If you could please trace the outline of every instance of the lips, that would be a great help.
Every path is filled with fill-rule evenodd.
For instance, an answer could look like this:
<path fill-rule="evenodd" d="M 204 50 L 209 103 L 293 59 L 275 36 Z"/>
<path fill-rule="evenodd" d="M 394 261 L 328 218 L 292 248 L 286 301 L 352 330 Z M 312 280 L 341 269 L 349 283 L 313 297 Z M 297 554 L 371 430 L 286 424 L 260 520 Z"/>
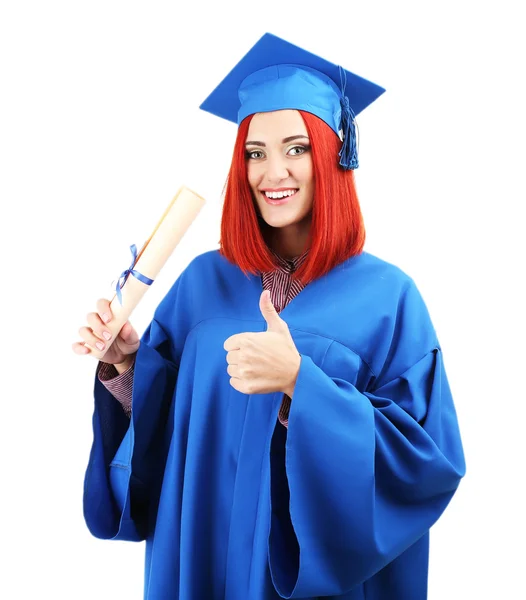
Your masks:
<path fill-rule="evenodd" d="M 296 190 L 292 195 L 284 197 L 285 198 L 279 198 L 271 199 L 273 198 L 268 198 L 264 192 L 262 192 L 262 195 L 267 204 L 275 206 L 285 204 L 290 200 L 295 197 L 295 196 L 299 190 Z"/>

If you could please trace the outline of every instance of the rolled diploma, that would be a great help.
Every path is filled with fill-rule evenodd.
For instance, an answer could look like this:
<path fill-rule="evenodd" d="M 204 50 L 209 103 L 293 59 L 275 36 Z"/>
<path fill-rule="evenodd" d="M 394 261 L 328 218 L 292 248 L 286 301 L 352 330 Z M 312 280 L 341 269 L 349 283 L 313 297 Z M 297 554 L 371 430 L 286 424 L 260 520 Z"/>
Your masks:
<path fill-rule="evenodd" d="M 149 238 L 140 251 L 133 269 L 137 271 L 142 275 L 154 280 L 194 220 L 206 201 L 183 185 L 176 194 Z M 116 294 L 110 304 L 113 318 L 106 326 L 113 336 L 109 341 L 102 340 L 106 348 L 102 351 L 85 344 L 91 351 L 92 355 L 101 360 L 110 347 L 123 326 L 150 286 L 141 282 L 130 273 L 121 289 L 122 306 Z"/>

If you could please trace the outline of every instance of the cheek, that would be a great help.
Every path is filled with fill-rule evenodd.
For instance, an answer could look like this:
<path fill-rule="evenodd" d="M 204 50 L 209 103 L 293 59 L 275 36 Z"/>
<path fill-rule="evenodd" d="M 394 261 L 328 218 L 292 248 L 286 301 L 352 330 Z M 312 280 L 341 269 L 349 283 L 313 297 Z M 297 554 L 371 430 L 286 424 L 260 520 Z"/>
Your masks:
<path fill-rule="evenodd" d="M 258 167 L 250 163 L 247 166 L 247 176 L 249 184 L 252 188 L 257 187 L 261 178 Z"/>
<path fill-rule="evenodd" d="M 310 165 L 306 165 L 301 174 L 302 182 L 307 193 L 305 200 L 308 207 L 312 207 L 313 199 L 314 195 L 315 185 L 313 173 L 312 162 Z"/>
<path fill-rule="evenodd" d="M 298 178 L 300 178 L 302 183 L 306 185 L 310 184 L 313 185 L 313 168 L 312 161 L 305 161 L 305 163 L 301 165 L 301 167 L 297 174 Z"/>

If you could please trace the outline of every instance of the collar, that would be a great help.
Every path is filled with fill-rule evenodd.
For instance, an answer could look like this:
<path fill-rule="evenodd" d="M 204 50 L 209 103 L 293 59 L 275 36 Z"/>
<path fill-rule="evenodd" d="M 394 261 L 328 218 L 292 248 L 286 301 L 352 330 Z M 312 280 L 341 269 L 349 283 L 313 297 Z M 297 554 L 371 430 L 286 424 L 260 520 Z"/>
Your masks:
<path fill-rule="evenodd" d="M 273 256 L 277 259 L 278 265 L 278 269 L 285 272 L 289 272 L 296 271 L 303 263 L 308 255 L 309 249 L 308 249 L 302 254 L 298 256 L 294 257 L 290 259 L 285 259 L 269 248 Z"/>

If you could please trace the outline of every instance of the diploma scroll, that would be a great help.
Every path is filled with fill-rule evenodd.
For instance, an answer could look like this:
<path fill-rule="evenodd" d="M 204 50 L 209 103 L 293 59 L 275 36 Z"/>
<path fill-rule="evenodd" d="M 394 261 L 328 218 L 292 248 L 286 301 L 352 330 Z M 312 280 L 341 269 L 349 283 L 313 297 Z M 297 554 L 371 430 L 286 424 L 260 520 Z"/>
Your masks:
<path fill-rule="evenodd" d="M 205 200 L 183 185 L 176 194 L 155 228 L 153 232 L 140 251 L 132 268 L 145 278 L 154 280 L 204 205 Z M 106 326 L 113 336 L 108 342 L 104 341 L 105 349 L 101 351 L 86 344 L 93 356 L 101 360 L 104 356 L 133 311 L 143 297 L 149 286 L 130 273 L 120 289 L 120 299 L 115 295 L 110 304 L 113 318 Z"/>

